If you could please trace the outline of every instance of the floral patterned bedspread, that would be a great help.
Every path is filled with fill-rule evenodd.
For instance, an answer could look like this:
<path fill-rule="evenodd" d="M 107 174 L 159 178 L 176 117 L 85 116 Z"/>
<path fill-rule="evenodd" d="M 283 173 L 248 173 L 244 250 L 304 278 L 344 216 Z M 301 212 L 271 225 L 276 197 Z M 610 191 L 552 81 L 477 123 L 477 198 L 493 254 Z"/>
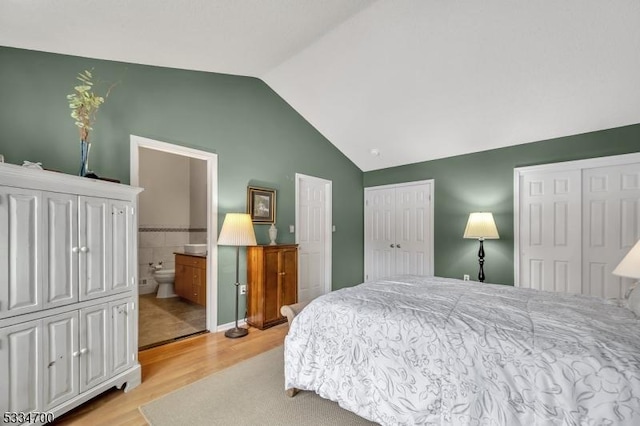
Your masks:
<path fill-rule="evenodd" d="M 496 425 L 640 425 L 640 320 L 630 311 L 605 300 L 587 296 L 562 294 L 434 277 L 402 276 L 363 284 L 333 292 L 314 300 L 293 321 L 285 342 L 285 387 L 312 391 L 367 419 L 386 425 L 411 424 Z"/>

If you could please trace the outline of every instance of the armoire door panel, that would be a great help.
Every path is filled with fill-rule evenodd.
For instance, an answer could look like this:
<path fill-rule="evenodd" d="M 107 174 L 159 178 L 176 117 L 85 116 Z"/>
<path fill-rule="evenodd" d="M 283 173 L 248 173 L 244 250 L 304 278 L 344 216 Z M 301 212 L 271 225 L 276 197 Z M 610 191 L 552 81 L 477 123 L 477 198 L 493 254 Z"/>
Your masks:
<path fill-rule="evenodd" d="M 41 193 L 37 191 L 7 187 L 0 187 L 0 235 L 4 236 L 0 241 L 0 318 L 35 311 L 42 307 L 42 274 L 40 241 L 42 218 Z"/>
<path fill-rule="evenodd" d="M 110 269 L 110 275 L 111 281 L 108 285 L 108 289 L 114 292 L 127 290 L 132 286 L 131 273 L 131 266 L 128 261 L 131 257 L 130 253 L 132 245 L 131 239 L 133 238 L 131 219 L 131 207 L 130 203 L 112 200 L 109 204 L 111 224 L 110 228 L 111 234 L 111 253 L 108 257 Z"/>
<path fill-rule="evenodd" d="M 132 324 L 134 314 L 131 310 L 129 299 L 112 302 L 109 305 L 111 316 L 111 329 L 110 360 L 111 364 L 110 369 L 110 374 L 114 375 L 126 370 L 133 362 L 132 354 L 137 349 L 133 347 L 134 341 L 132 334 Z"/>
<path fill-rule="evenodd" d="M 49 308 L 78 302 L 78 258 L 79 254 L 78 241 L 78 211 L 77 196 L 70 194 L 46 193 L 43 195 L 44 219 L 44 233 L 47 237 L 45 241 L 43 259 L 43 296 L 45 306 Z"/>
<path fill-rule="evenodd" d="M 80 336 L 79 340 L 80 346 L 80 373 L 79 377 L 80 381 L 80 392 L 83 392 L 100 383 L 109 377 L 109 353 L 108 349 L 111 337 L 110 332 L 109 307 L 105 305 L 97 306 L 80 310 Z"/>
<path fill-rule="evenodd" d="M 38 320 L 4 328 L 0 330 L 0 374 L 3 386 L 0 386 L 0 412 L 17 412 L 28 413 L 34 411 L 42 411 L 42 338 L 41 334 L 42 322 Z"/>
<path fill-rule="evenodd" d="M 107 249 L 111 235 L 109 234 L 107 217 L 108 209 L 108 201 L 104 199 L 87 197 L 80 197 L 79 202 L 80 210 L 79 215 L 80 275 L 80 300 L 85 300 L 103 296 L 107 294 L 109 278 L 109 266 Z"/>
<path fill-rule="evenodd" d="M 78 331 L 78 311 L 59 315 L 43 320 L 44 360 L 46 364 L 44 371 L 44 409 L 48 410 L 70 399 L 79 393 L 79 387 L 78 368 L 79 364 Z"/>

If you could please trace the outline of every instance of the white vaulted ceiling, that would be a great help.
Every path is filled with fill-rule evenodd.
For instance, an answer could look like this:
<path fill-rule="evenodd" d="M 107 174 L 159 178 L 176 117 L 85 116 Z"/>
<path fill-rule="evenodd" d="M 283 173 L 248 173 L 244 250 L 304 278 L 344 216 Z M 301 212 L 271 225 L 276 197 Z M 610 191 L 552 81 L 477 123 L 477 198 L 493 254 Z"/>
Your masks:
<path fill-rule="evenodd" d="M 364 171 L 631 124 L 640 123 L 640 2 L 636 0 L 467 0 L 457 1 L 433 0 L 95 0 L 0 0 L 0 45 L 104 59 L 177 68 L 260 77 Z M 371 155 L 372 148 L 380 151 L 378 156 Z"/>

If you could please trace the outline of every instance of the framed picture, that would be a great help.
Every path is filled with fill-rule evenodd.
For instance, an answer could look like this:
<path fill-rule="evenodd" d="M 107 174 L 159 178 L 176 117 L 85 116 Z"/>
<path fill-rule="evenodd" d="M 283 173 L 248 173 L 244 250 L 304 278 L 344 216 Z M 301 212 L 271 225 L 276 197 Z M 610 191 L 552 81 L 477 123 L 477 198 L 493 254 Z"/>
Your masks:
<path fill-rule="evenodd" d="M 272 189 L 261 188 L 249 186 L 247 196 L 247 209 L 254 223 L 274 223 L 276 214 L 276 191 Z"/>

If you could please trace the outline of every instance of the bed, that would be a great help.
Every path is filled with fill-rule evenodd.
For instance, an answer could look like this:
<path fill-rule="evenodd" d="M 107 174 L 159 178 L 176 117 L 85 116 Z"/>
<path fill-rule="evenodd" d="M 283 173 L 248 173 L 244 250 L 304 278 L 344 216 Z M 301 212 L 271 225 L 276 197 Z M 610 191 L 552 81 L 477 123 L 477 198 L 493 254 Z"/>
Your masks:
<path fill-rule="evenodd" d="M 362 284 L 330 293 L 311 302 L 293 320 L 285 340 L 285 388 L 312 391 L 367 419 L 385 425 L 412 424 L 491 425 L 640 425 L 640 319 L 632 312 L 612 302 L 584 295 L 571 295 L 434 277 L 402 276 Z"/>

